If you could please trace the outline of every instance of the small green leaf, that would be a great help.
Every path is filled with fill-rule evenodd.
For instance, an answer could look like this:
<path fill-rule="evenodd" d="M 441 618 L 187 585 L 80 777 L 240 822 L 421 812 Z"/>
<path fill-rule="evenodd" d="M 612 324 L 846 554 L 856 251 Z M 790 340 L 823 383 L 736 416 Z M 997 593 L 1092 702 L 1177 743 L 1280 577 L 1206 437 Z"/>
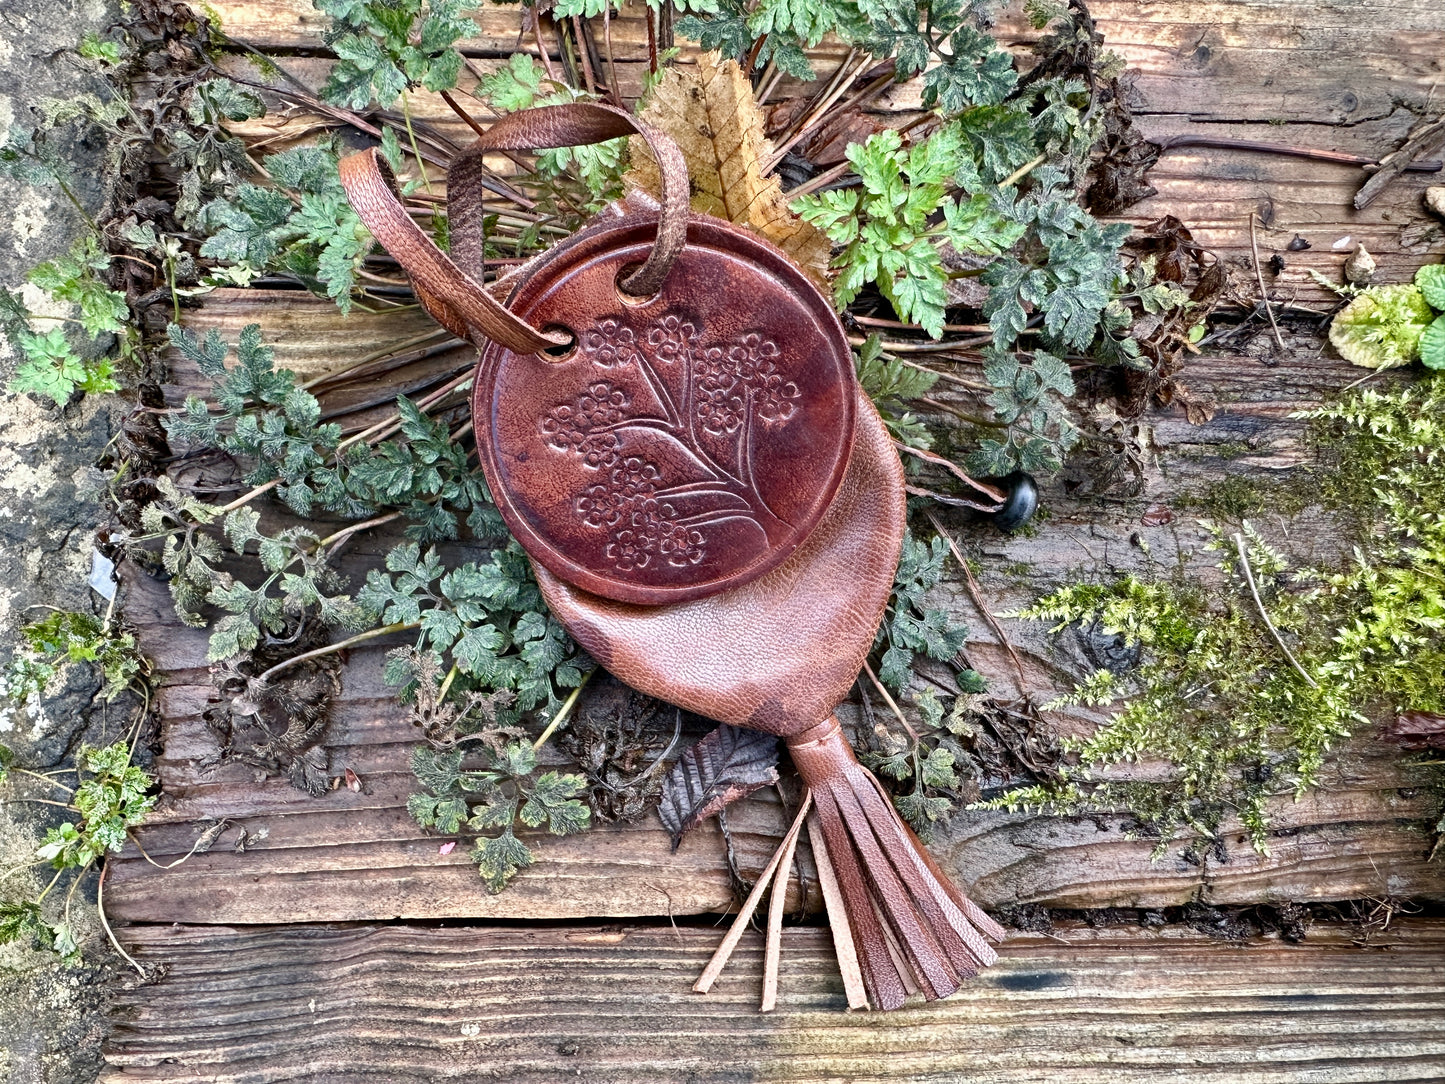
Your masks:
<path fill-rule="evenodd" d="M 416 822 L 423 827 L 433 827 L 443 834 L 452 835 L 457 833 L 469 815 L 466 801 L 459 796 L 439 797 L 433 794 L 411 794 L 407 802 L 408 811 Z"/>
<path fill-rule="evenodd" d="M 1419 342 L 1420 359 L 1426 367 L 1437 370 L 1445 370 L 1445 314 L 1436 318 L 1421 335 Z"/>
<path fill-rule="evenodd" d="M 488 891 L 495 894 L 501 891 L 520 870 L 531 865 L 535 860 L 531 851 L 508 830 L 497 837 L 479 839 L 472 850 L 471 856 Z"/>
<path fill-rule="evenodd" d="M 455 789 L 459 781 L 462 753 L 460 749 L 441 752 L 420 745 L 413 752 L 411 758 L 411 770 L 424 787 L 438 795 L 444 795 Z"/>
<path fill-rule="evenodd" d="M 404 156 L 395 129 L 387 126 L 383 130 L 380 142 L 381 154 L 394 173 L 400 173 L 404 167 Z"/>
<path fill-rule="evenodd" d="M 1329 330 L 1329 340 L 1345 359 L 1359 366 L 1376 369 L 1400 367 L 1420 356 L 1420 339 L 1435 317 L 1420 288 L 1414 285 L 1388 285 L 1369 288 L 1354 299 L 1334 317 Z"/>
<path fill-rule="evenodd" d="M 1424 265 L 1415 273 L 1414 282 L 1421 291 L 1426 301 L 1437 311 L 1445 311 L 1445 264 Z"/>

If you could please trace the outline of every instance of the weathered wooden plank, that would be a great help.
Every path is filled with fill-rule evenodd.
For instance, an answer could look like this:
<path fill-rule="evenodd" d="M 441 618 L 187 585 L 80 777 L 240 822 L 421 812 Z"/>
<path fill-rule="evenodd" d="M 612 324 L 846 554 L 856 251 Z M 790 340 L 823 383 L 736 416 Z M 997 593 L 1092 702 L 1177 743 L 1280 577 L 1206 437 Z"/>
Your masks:
<path fill-rule="evenodd" d="M 313 296 L 303 290 L 275 290 L 219 288 L 207 294 L 203 305 L 183 311 L 183 324 L 198 337 L 216 329 L 228 343 L 235 344 L 241 327 L 260 323 L 264 341 L 275 350 L 275 367 L 289 369 L 307 379 L 357 361 L 360 357 L 438 329 L 436 324 L 420 308 L 377 314 L 354 308 L 349 315 L 342 315 L 331 302 Z M 194 367 L 174 366 L 174 373 L 182 378 L 181 391 L 199 394 L 208 390 L 209 384 Z M 169 358 L 179 356 L 169 348 Z"/>
<path fill-rule="evenodd" d="M 1316 926 L 1300 946 L 1263 938 L 1229 945 L 1183 930 L 1061 928 L 1055 937 L 1011 935 L 998 963 L 951 998 L 882 1015 L 848 1014 L 826 931 L 800 928 L 785 930 L 779 1010 L 766 1016 L 756 1011 L 762 963 L 761 937 L 749 933 L 711 995 L 688 992 L 721 933 L 694 928 L 426 929 L 412 927 L 132 928 L 120 933 L 140 960 L 167 966 L 162 980 L 121 993 L 103 1081 L 187 1081 L 242 1084 L 292 1080 L 421 1082 L 494 1079 L 520 1084 L 576 1079 L 592 1082 L 685 1081 L 689 1083 L 871 1081 L 1092 1084 L 1170 1080 L 1200 1084 L 1322 1084 L 1439 1080 L 1445 1073 L 1445 923 L 1411 921 L 1394 925 L 1366 950 L 1352 945 L 1348 930 Z"/>
<path fill-rule="evenodd" d="M 199 769 L 216 744 L 199 717 L 208 694 L 202 633 L 178 628 L 154 583 L 131 593 L 127 610 L 163 674 L 164 749 L 158 764 L 167 796 L 141 840 L 159 861 L 185 855 L 204 817 L 228 817 L 251 832 L 254 846 L 238 856 L 225 846 L 162 875 L 128 850 L 107 882 L 108 902 L 120 916 L 152 921 L 243 922 L 339 919 L 660 915 L 725 909 L 731 900 L 716 827 L 703 829 L 671 856 L 657 822 L 539 843 L 543 862 L 500 897 L 485 897 L 461 853 L 445 856 L 405 815 L 411 730 L 378 680 L 381 646 L 353 653 L 337 709 L 330 772 L 357 771 L 364 788 L 310 799 L 281 781 L 258 783 L 243 765 Z M 1214 851 L 1188 862 L 1176 853 L 1151 863 L 1152 840 L 1128 838 L 1121 816 L 1068 819 L 965 813 L 934 840 L 946 863 L 987 904 L 1036 902 L 1079 907 L 1411 895 L 1445 899 L 1445 873 L 1425 861 L 1438 802 L 1424 777 L 1367 734 L 1340 755 L 1323 792 L 1274 802 L 1272 855 L 1256 855 L 1228 822 Z M 1398 141 L 1414 117 L 1394 102 L 1420 103 L 1439 68 L 1445 16 L 1433 2 L 1300 5 L 1161 5 L 1122 1 L 1094 6 L 1106 34 L 1141 71 L 1141 125 L 1154 136 L 1203 131 L 1374 154 Z M 1057 485 L 1049 494 L 1050 522 L 1031 536 L 1005 537 L 963 517 L 945 517 L 968 552 L 982 558 L 980 581 L 990 611 L 1011 610 L 1065 580 L 1181 566 L 1208 580 L 1214 560 L 1189 516 L 1151 527 L 1138 522 L 1139 512 L 1231 474 L 1267 478 L 1306 464 L 1300 424 L 1287 416 L 1356 380 L 1360 371 L 1326 355 L 1316 337 L 1292 334 L 1280 354 L 1262 333 L 1189 360 L 1184 378 L 1221 405 L 1209 424 L 1190 426 L 1178 411 L 1151 410 L 1143 487 L 1132 501 L 1103 506 L 1072 499 Z M 1277 296 L 1322 297 L 1303 273 L 1308 265 L 1332 274 L 1346 253 L 1332 247 L 1346 233 L 1378 253 L 1385 278 L 1402 278 L 1443 241 L 1424 227 L 1418 205 L 1419 177 L 1405 177 L 1363 215 L 1349 209 L 1358 171 L 1290 158 L 1194 150 L 1169 154 L 1151 174 L 1160 194 L 1130 210 L 1136 222 L 1173 212 L 1227 259 L 1248 264 L 1248 214 L 1260 214 L 1263 257 L 1300 231 L 1315 247 L 1288 257 Z M 342 317 L 331 304 L 295 291 L 217 290 L 185 320 L 233 339 L 243 324 L 260 322 L 280 364 L 310 376 L 431 327 L 419 312 Z M 305 50 L 317 45 L 303 8 L 275 2 L 222 5 L 231 33 L 269 48 Z M 1069 684 L 1079 665 L 1049 642 L 1038 623 L 1004 622 L 1024 661 L 1030 693 L 1041 699 Z M 757 871 L 781 831 L 782 811 L 766 798 L 747 803 L 731 819 L 743 875 Z M 971 656 L 1003 692 L 1013 688 L 1013 671 L 961 583 L 950 582 L 937 600 L 972 623 Z M 1313 515 L 1295 527 L 1301 546 L 1326 559 L 1343 545 L 1336 527 Z M 465 130 L 436 96 L 416 94 L 412 112 L 461 139 Z M 1344 116 L 1341 97 L 1311 98 L 1325 80 L 1345 80 L 1365 105 Z M 382 539 L 356 545 L 347 568 L 357 576 L 388 543 Z M 319 86 L 328 61 L 291 55 L 287 66 Z M 1052 718 L 1062 732 L 1081 733 L 1095 720 L 1078 712 Z M 204 390 L 194 373 L 177 364 L 172 394 Z M 1322 56 L 1341 51 L 1363 58 L 1347 72 Z M 503 8 L 512 36 L 493 51 L 505 55 L 515 39 L 516 11 Z M 1139 765 L 1133 777 L 1158 777 L 1161 765 Z M 613 31 L 618 52 L 629 38 L 623 19 Z"/>
<path fill-rule="evenodd" d="M 1135 78 L 1134 108 L 1143 134 L 1154 139 L 1186 133 L 1380 156 L 1402 141 L 1445 71 L 1445 10 L 1427 0 L 1399 4 L 1378 0 L 1339 0 L 1326 6 L 1289 4 L 1161 4 L 1137 0 L 1108 0 L 1091 6 L 1109 47 L 1124 57 Z M 1422 260 L 1445 251 L 1445 235 L 1421 207 L 1420 194 L 1432 177 L 1413 173 L 1398 180 L 1372 208 L 1357 213 L 1350 202 L 1365 176 L 1358 168 L 1237 151 L 1197 148 L 1170 152 L 1149 175 L 1160 194 L 1129 209 L 1129 219 L 1142 223 L 1169 213 L 1188 223 L 1203 244 L 1230 261 L 1250 265 L 1249 215 L 1256 212 L 1266 226 L 1260 241 L 1262 259 L 1283 248 L 1298 231 L 1314 247 L 1288 256 L 1288 267 L 1271 286 L 1281 296 L 1313 304 L 1333 300 L 1307 274 L 1312 269 L 1336 278 L 1347 254 L 1361 242 L 1380 258 L 1380 281 L 1404 280 Z M 271 49 L 316 49 L 320 44 L 317 17 L 302 0 L 240 3 L 219 8 L 228 28 L 244 39 Z M 641 86 L 645 26 L 632 7 L 614 22 L 614 49 L 624 92 L 632 96 Z M 515 15 L 488 9 L 479 14 L 485 33 L 468 47 L 491 56 L 476 61 L 479 70 L 492 70 L 516 45 Z M 437 96 L 417 92 L 411 108 L 450 139 L 467 142 L 470 133 Z M 301 55 L 284 61 L 303 80 L 318 87 L 330 62 Z M 995 31 L 1020 51 L 1038 37 L 1015 13 Z M 877 105 L 883 112 L 917 110 L 917 81 L 893 91 Z M 280 121 L 277 138 L 292 138 L 310 123 L 299 116 Z M 837 60 L 837 48 L 825 45 L 816 55 L 820 71 Z M 269 117 L 246 130 L 253 136 L 278 122 Z M 787 84 L 776 97 L 809 91 Z"/>
<path fill-rule="evenodd" d="M 1222 0 L 1186 4 L 1144 0 L 1099 0 L 1089 6 L 1109 46 L 1141 73 L 1140 87 L 1150 111 L 1184 113 L 1204 119 L 1338 124 L 1389 113 L 1399 100 L 1423 99 L 1442 70 L 1440 35 L 1445 34 L 1445 16 L 1432 0 L 1327 0 L 1323 3 L 1241 3 Z M 312 51 L 322 49 L 327 20 L 305 0 L 222 0 L 212 5 L 228 33 L 263 51 Z M 482 33 L 461 43 L 462 50 L 484 58 L 534 49 L 529 35 L 520 35 L 516 9 L 485 6 L 472 15 Z M 619 59 L 646 55 L 646 31 L 641 5 L 633 3 L 612 19 L 613 52 Z M 1021 49 L 1038 38 L 1016 11 L 1009 11 L 994 31 L 1002 40 Z M 811 54 L 820 69 L 845 52 L 831 38 Z"/>
<path fill-rule="evenodd" d="M 228 818 L 237 825 L 212 851 L 165 872 L 154 868 L 130 848 L 112 864 L 106 902 L 117 916 L 138 921 L 249 922 L 366 920 L 379 918 L 566 917 L 686 914 L 729 909 L 732 900 L 719 830 L 712 824 L 696 831 L 674 855 L 655 817 L 635 826 L 604 827 L 571 839 L 535 838 L 542 861 L 499 897 L 485 895 L 463 851 L 438 855 L 437 840 L 411 822 L 404 804 L 414 785 L 406 761 L 416 736 L 378 676 L 385 647 L 359 649 L 347 664 L 328 749 L 333 777 L 350 767 L 363 781 L 359 794 L 342 787 L 313 799 L 278 778 L 260 783 L 244 765 L 198 766 L 216 755 L 217 741 L 199 718 L 211 694 L 204 682 L 204 633 L 176 628 L 163 587 L 142 579 L 132 584 L 126 611 L 167 676 L 160 693 L 164 747 L 157 763 L 165 798 L 139 839 L 150 855 L 162 864 L 185 855 L 208 820 Z M 988 906 L 1037 901 L 1056 906 L 1165 906 L 1198 899 L 1219 903 L 1384 896 L 1445 897 L 1445 874 L 1426 860 L 1437 800 L 1422 770 L 1402 765 L 1393 751 L 1366 739 L 1344 755 L 1323 789 L 1298 802 L 1282 797 L 1271 805 L 1277 833 L 1267 857 L 1253 852 L 1234 823 L 1223 826 L 1219 845 L 1206 856 L 1151 861 L 1152 840 L 1129 838 L 1123 816 L 1062 818 L 966 813 L 938 834 L 935 845 L 946 866 Z M 1038 579 L 1009 585 L 984 574 L 990 598 L 1024 600 L 1075 569 L 1057 559 L 1072 528 L 1058 523 L 1043 540 L 992 543 L 987 532 L 973 538 L 1003 548 L 995 568 L 1028 556 L 1040 564 Z M 729 820 L 742 874 L 754 877 L 781 836 L 786 818 L 769 791 L 739 807 Z M 1060 667 L 1034 623 L 1010 622 L 1010 632 L 1024 652 L 1033 693 L 1064 684 Z M 1011 679 L 1006 661 L 980 637 L 968 648 L 1004 690 Z M 1128 524 L 1103 526 L 1074 509 L 1081 530 L 1117 535 L 1114 552 L 1142 560 L 1141 550 L 1127 543 Z M 957 613 L 968 613 L 970 604 L 956 585 L 945 602 Z M 244 854 L 229 849 L 242 828 L 253 838 Z M 1059 726 L 1078 731 L 1089 720 L 1060 716 Z"/>

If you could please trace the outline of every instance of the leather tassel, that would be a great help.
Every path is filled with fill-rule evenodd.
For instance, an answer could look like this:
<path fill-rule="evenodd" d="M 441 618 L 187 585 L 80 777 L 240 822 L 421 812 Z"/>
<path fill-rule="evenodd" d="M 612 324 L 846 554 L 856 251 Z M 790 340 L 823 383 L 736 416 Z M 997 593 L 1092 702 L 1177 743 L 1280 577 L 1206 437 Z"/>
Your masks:
<path fill-rule="evenodd" d="M 878 1009 L 901 1007 L 912 987 L 931 1000 L 952 994 L 964 980 L 997 959 L 986 939 L 1000 940 L 1004 932 L 948 880 L 899 817 L 874 777 L 857 761 L 834 716 L 787 741 L 799 773 L 813 796 L 820 836 L 843 903 L 869 1002 Z"/>

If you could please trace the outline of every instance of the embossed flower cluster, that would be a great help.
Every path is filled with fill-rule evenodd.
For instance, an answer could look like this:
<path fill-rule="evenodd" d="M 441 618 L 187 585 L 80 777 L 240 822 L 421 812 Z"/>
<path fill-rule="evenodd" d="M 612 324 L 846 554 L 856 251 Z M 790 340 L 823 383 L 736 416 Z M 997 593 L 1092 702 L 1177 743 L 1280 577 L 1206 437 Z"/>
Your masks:
<path fill-rule="evenodd" d="M 580 457 L 585 467 L 602 473 L 574 499 L 574 512 L 586 527 L 607 531 L 606 559 L 621 572 L 648 569 L 658 560 L 679 568 L 703 560 L 706 540 L 702 527 L 721 518 L 749 517 L 766 507 L 751 477 L 749 427 L 755 419 L 768 426 L 786 424 L 796 413 L 801 390 L 781 373 L 781 352 L 775 342 L 759 333 L 748 333 L 733 341 L 704 346 L 693 323 L 668 314 L 638 331 L 619 318 L 605 318 L 580 336 L 580 358 L 611 379 L 596 379 L 570 402 L 553 405 L 540 420 L 541 432 L 553 448 Z M 699 478 L 668 482 L 652 460 L 631 450 L 624 456 L 623 433 L 649 431 L 686 446 L 697 462 L 712 500 L 724 502 L 710 510 L 682 516 L 672 498 L 690 490 L 696 500 Z M 637 374 L 619 387 L 626 369 Z"/>

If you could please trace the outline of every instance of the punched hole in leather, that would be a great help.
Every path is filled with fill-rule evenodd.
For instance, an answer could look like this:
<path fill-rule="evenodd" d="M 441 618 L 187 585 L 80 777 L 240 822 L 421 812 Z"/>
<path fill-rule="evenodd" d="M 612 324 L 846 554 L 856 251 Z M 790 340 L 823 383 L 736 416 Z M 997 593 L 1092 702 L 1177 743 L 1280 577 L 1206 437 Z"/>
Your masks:
<path fill-rule="evenodd" d="M 617 273 L 615 281 L 617 297 L 623 304 L 632 307 L 638 307 L 652 304 L 661 298 L 663 292 L 659 289 L 646 294 L 639 294 L 628 291 L 628 282 L 634 279 L 643 266 L 641 264 L 631 263 L 622 266 Z"/>
<path fill-rule="evenodd" d="M 565 325 L 553 323 L 547 325 L 541 329 L 544 334 L 566 337 L 564 342 L 546 348 L 538 354 L 546 360 L 560 363 L 571 359 L 576 352 L 578 345 L 578 338 L 576 333 Z"/>

